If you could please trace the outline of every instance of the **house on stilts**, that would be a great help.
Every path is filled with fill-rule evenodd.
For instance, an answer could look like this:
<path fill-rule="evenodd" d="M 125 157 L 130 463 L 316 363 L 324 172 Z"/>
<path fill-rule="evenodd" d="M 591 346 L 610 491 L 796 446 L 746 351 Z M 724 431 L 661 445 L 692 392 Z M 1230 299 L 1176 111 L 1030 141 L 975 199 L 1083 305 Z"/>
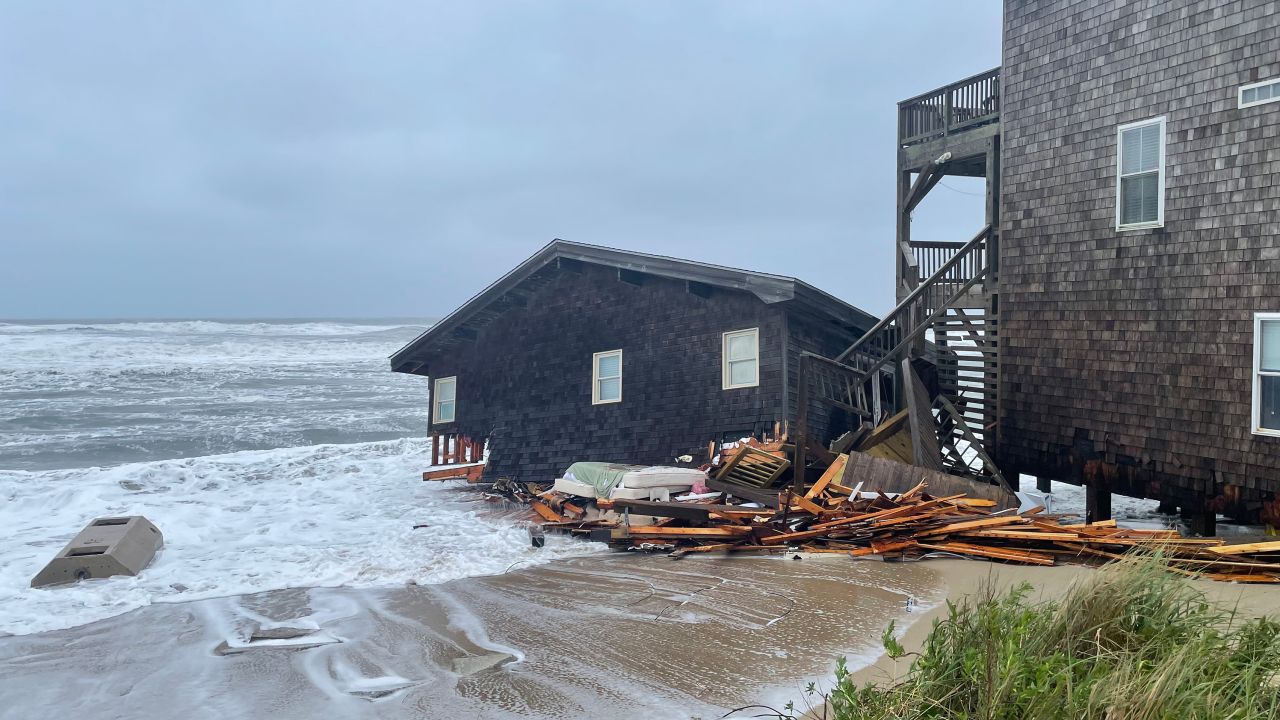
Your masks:
<path fill-rule="evenodd" d="M 1202 3 L 1189 0 L 1006 0 L 1002 66 L 904 101 L 899 105 L 896 270 L 899 304 L 878 327 L 837 358 L 860 371 L 917 354 L 922 337 L 934 343 L 941 410 L 936 410 L 943 447 L 963 445 L 967 431 L 1010 480 L 1022 473 L 1085 485 L 1090 519 L 1109 518 L 1111 493 L 1159 500 L 1167 511 L 1179 510 L 1196 531 L 1213 535 L 1216 515 L 1280 525 L 1280 455 L 1280 4 L 1267 0 Z M 911 213 L 943 177 L 951 175 L 986 178 L 986 223 L 968 242 L 917 239 L 911 233 Z M 950 410 L 968 421 L 953 423 Z"/>

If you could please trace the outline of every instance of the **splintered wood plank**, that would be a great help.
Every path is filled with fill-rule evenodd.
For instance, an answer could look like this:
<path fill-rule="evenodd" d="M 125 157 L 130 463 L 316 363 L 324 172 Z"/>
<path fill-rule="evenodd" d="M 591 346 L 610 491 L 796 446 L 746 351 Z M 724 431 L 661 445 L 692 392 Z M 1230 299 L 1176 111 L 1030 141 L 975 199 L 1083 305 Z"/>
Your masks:
<path fill-rule="evenodd" d="M 831 483 L 837 478 L 841 476 L 848 459 L 848 454 L 842 454 L 837 457 L 835 462 L 827 468 L 817 482 L 805 493 L 804 498 L 810 500 L 821 494 L 827 487 Z"/>
<path fill-rule="evenodd" d="M 1204 573 L 1201 577 L 1219 581 L 1235 582 L 1253 584 L 1271 584 L 1280 583 L 1280 577 L 1262 574 L 1211 573 Z"/>
<path fill-rule="evenodd" d="M 441 481 L 459 479 L 464 479 L 470 482 L 478 482 L 486 467 L 483 462 L 471 465 L 458 465 L 441 469 L 425 471 L 422 477 L 423 481 Z"/>
<path fill-rule="evenodd" d="M 708 553 L 725 550 L 734 546 L 734 543 L 717 543 L 700 546 L 686 547 L 679 548 L 672 552 L 670 558 L 677 559 L 687 554 L 702 553 Z"/>
<path fill-rule="evenodd" d="M 1197 547 L 1213 552 L 1224 542 L 1220 539 L 1212 538 L 1183 538 L 1179 539 L 1157 538 L 1131 538 L 1120 536 L 1114 536 L 1090 537 L 1080 537 L 1078 541 L 1093 544 L 1112 545 L 1162 547 Z"/>
<path fill-rule="evenodd" d="M 909 550 L 917 545 L 914 539 L 907 538 L 896 541 L 872 541 L 869 547 L 860 547 L 855 550 L 850 551 L 850 556 L 859 557 L 866 555 L 880 555 L 887 552 L 898 552 L 904 550 Z"/>
<path fill-rule="evenodd" d="M 1007 560 L 1029 564 L 1051 566 L 1055 564 L 1053 555 L 1031 551 L 1008 548 L 997 548 L 967 544 L 953 541 L 933 544 L 918 543 L 919 548 L 994 559 Z"/>
<path fill-rule="evenodd" d="M 563 522 L 564 518 L 558 514 L 542 501 L 535 500 L 530 502 L 530 505 L 535 512 L 545 520 L 551 522 Z"/>
<path fill-rule="evenodd" d="M 807 498 L 800 496 L 791 496 L 790 501 L 804 511 L 816 516 L 820 516 L 823 512 L 823 508 L 817 505 Z M 780 507 L 785 501 L 780 497 Z"/>
<path fill-rule="evenodd" d="M 978 529 L 996 527 L 1013 524 L 1026 523 L 1025 519 L 1018 516 L 1001 516 L 952 523 L 938 528 L 917 533 L 917 537 L 927 537 Z"/>
<path fill-rule="evenodd" d="M 800 540 L 819 537 L 831 534 L 833 530 L 864 521 L 878 513 L 873 513 L 866 515 L 860 515 L 811 526 L 810 530 L 778 534 L 762 538 L 760 542 L 766 545 L 775 545 Z"/>
<path fill-rule="evenodd" d="M 1076 541 L 1079 537 L 1072 533 L 1057 533 L 1042 531 L 1014 531 L 998 530 L 976 530 L 959 533 L 959 535 L 966 537 L 976 537 L 1000 539 L 1042 541 Z"/>
<path fill-rule="evenodd" d="M 1257 553 L 1280 552 L 1280 541 L 1272 541 L 1266 542 L 1245 544 L 1227 545 L 1219 547 L 1208 547 L 1203 549 L 1219 555 L 1233 555 Z"/>

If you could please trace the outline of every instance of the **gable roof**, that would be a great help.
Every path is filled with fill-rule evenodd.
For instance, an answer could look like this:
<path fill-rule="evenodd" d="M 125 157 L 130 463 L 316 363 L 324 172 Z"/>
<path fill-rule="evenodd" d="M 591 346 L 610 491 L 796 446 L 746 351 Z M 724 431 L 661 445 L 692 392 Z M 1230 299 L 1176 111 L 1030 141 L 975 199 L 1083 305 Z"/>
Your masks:
<path fill-rule="evenodd" d="M 875 317 L 796 278 L 733 268 L 664 256 L 654 255 L 556 239 L 486 288 L 389 357 L 391 370 L 418 374 L 424 363 L 422 357 L 429 349 L 473 338 L 478 330 L 504 311 L 525 304 L 517 286 L 533 281 L 550 266 L 558 267 L 564 263 L 587 263 L 616 268 L 621 271 L 653 275 L 751 293 L 767 304 L 790 302 L 835 323 L 865 331 L 879 321 Z"/>

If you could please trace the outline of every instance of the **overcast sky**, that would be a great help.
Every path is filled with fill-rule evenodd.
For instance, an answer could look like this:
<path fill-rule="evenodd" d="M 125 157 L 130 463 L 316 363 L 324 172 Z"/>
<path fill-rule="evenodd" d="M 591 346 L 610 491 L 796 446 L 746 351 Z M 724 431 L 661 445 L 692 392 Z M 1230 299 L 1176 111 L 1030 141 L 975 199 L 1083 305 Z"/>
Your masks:
<path fill-rule="evenodd" d="M 877 314 L 892 305 L 895 102 L 1000 64 L 1000 0 L 885 2 L 612 1 L 572 2 L 84 2 L 12 2 L 0 5 L 0 317 L 347 317 L 443 315 L 555 237 L 793 275 Z M 951 178 L 931 195 L 917 217 L 917 239 L 968 239 L 981 225 L 980 184 Z"/>

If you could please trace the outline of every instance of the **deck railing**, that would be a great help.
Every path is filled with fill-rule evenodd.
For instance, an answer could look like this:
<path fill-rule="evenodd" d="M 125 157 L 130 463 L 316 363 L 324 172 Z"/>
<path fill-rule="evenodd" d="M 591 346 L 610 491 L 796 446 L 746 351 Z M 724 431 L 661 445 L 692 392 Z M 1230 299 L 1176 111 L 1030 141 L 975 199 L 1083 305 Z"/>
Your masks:
<path fill-rule="evenodd" d="M 967 244 L 963 241 L 909 241 L 909 245 L 918 275 L 923 278 L 931 277 L 941 268 L 948 263 L 953 256 Z M 967 268 L 959 268 L 955 274 L 959 275 L 971 269 Z"/>
<path fill-rule="evenodd" d="M 909 99 L 899 103 L 899 145 L 909 145 L 999 120 L 1000 106 L 1000 67 L 991 70 Z"/>

